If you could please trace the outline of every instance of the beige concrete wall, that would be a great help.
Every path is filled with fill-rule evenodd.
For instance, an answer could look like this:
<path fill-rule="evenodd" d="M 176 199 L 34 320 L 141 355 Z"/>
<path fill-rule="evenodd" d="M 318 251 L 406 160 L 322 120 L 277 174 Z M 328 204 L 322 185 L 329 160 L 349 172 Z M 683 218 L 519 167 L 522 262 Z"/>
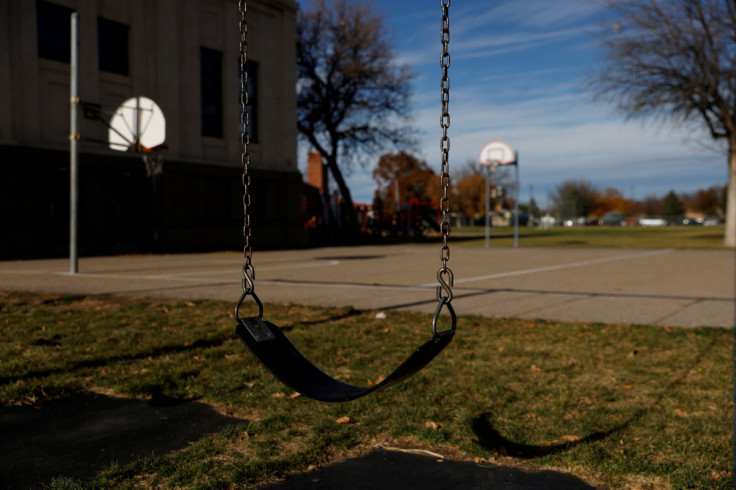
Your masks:
<path fill-rule="evenodd" d="M 97 102 L 111 110 L 131 96 L 148 96 L 160 104 L 167 121 L 167 161 L 187 161 L 226 166 L 240 166 L 238 48 L 238 8 L 237 0 L 51 0 L 57 4 L 78 10 L 80 17 L 80 94 L 83 100 Z M 69 64 L 40 58 L 37 50 L 35 0 L 5 0 L 0 2 L 0 144 L 63 149 L 68 145 L 69 121 Z M 258 63 L 258 109 L 259 141 L 251 145 L 251 161 L 254 167 L 283 172 L 297 172 L 296 98 L 295 91 L 295 21 L 297 6 L 293 0 L 250 0 L 248 4 L 249 58 Z M 200 46 L 223 52 L 223 86 L 224 138 L 201 137 L 200 122 Z M 129 77 L 98 70 L 97 39 L 97 16 L 129 25 Z M 95 121 L 82 119 L 82 136 L 107 139 L 107 128 Z M 110 152 L 104 145 L 82 142 L 81 149 L 85 153 Z"/>

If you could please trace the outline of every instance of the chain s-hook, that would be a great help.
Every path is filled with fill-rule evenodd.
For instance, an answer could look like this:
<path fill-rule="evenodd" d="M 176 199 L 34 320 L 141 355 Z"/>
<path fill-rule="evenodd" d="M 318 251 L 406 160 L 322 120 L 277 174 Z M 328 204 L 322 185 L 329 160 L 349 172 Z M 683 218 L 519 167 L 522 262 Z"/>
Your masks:
<path fill-rule="evenodd" d="M 454 287 L 454 275 L 451 269 L 442 267 L 438 270 L 437 277 L 439 283 L 437 286 L 437 300 L 440 302 L 444 301 L 449 304 L 453 298 L 453 293 L 451 288 Z M 448 276 L 446 281 L 444 276 Z M 443 291 L 446 293 L 443 295 Z"/>
<path fill-rule="evenodd" d="M 432 322 L 432 333 L 435 338 L 446 333 L 454 333 L 457 325 L 457 321 L 455 311 L 451 304 L 453 297 L 452 287 L 454 286 L 454 274 L 450 269 L 442 267 L 438 271 L 437 276 L 439 283 L 437 286 L 437 296 L 438 304 Z M 451 317 L 451 325 L 450 329 L 443 331 L 438 334 L 437 329 L 437 324 L 443 307 L 446 307 Z"/>
<path fill-rule="evenodd" d="M 259 318 L 263 316 L 263 305 L 255 293 L 254 288 L 255 273 L 254 268 L 249 264 L 243 265 L 243 275 L 242 284 L 243 292 L 235 308 L 235 316 L 236 320 L 240 320 L 239 310 L 246 298 L 246 297 L 251 296 L 254 300 L 259 308 L 259 312 L 258 316 Z"/>

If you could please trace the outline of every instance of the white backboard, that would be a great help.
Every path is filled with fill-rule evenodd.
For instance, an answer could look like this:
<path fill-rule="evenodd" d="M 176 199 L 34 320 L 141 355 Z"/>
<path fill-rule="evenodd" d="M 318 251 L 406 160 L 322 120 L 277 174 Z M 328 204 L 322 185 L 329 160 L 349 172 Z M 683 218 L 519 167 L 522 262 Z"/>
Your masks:
<path fill-rule="evenodd" d="M 503 165 L 513 164 L 515 161 L 515 154 L 511 146 L 504 142 L 499 140 L 494 140 L 485 145 L 481 150 L 479 154 L 479 163 L 482 165 L 490 165 L 494 162 L 498 162 L 498 164 Z"/>
<path fill-rule="evenodd" d="M 122 103 L 115 111 L 110 121 L 110 127 L 108 133 L 108 144 L 111 149 L 119 151 L 135 150 L 138 144 L 148 150 L 164 143 L 166 135 L 166 125 L 164 116 L 160 108 L 153 100 L 143 96 L 131 98 Z"/>

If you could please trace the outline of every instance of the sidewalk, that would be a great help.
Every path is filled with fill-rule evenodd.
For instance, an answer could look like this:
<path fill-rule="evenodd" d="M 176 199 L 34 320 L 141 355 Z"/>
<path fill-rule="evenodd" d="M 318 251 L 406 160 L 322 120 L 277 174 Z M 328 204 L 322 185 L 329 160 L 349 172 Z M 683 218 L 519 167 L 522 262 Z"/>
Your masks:
<path fill-rule="evenodd" d="M 688 327 L 707 326 L 730 327 L 734 325 L 734 253 L 725 251 L 624 250 L 616 249 L 485 249 L 454 246 L 448 265 L 455 274 L 454 307 L 458 314 L 599 322 L 620 322 Z M 436 274 L 440 265 L 438 247 L 399 245 L 310 249 L 293 251 L 254 252 L 253 262 L 256 272 L 256 291 L 262 301 L 273 304 L 288 303 L 346 306 L 377 310 L 408 309 L 431 313 L 436 307 Z M 80 259 L 78 275 L 70 275 L 67 259 L 0 262 L 0 289 L 75 294 L 104 294 L 189 299 L 203 298 L 236 301 L 240 294 L 242 255 L 234 252 L 204 254 L 125 256 Z"/>

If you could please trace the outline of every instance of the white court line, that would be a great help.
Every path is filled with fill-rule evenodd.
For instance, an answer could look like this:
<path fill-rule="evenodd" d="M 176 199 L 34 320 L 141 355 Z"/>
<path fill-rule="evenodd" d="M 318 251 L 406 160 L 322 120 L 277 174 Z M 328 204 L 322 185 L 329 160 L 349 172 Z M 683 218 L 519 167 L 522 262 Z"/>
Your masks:
<path fill-rule="evenodd" d="M 317 264 L 309 263 L 292 265 L 272 266 L 273 267 L 261 266 L 257 267 L 257 272 L 312 268 L 320 268 L 324 266 L 335 266 L 341 263 L 337 260 L 332 260 L 328 262 L 316 263 Z M 178 278 L 188 276 L 198 276 L 215 274 L 230 273 L 236 271 L 240 272 L 240 268 L 235 269 L 232 268 L 194 272 L 172 273 L 148 276 L 146 277 L 155 278 L 167 279 Z"/>
<path fill-rule="evenodd" d="M 179 280 L 190 281 L 198 279 L 185 279 L 190 276 L 193 277 L 217 274 L 240 273 L 240 266 L 236 268 L 190 272 L 159 274 L 141 275 L 137 275 L 122 273 L 96 273 L 92 272 L 86 273 L 82 272 L 74 274 L 69 272 L 33 270 L 0 270 L 0 274 L 41 275 L 54 275 L 86 277 L 92 278 L 129 279 L 166 280 Z M 257 271 L 269 271 L 310 268 L 320 268 L 326 266 L 335 266 L 341 264 L 337 259 L 332 261 L 313 264 L 311 263 L 292 265 L 288 266 L 258 267 Z"/>
<path fill-rule="evenodd" d="M 531 269 L 525 269 L 460 279 L 454 281 L 454 285 L 486 280 L 517 276 L 565 269 L 569 268 L 580 267 L 596 264 L 650 256 L 671 253 L 673 249 L 655 250 L 654 251 L 610 257 L 601 258 L 563 264 L 559 264 Z M 426 287 L 432 284 L 425 284 Z"/>
<path fill-rule="evenodd" d="M 402 290 L 425 291 L 434 289 L 434 284 L 426 286 L 422 285 L 415 286 L 409 285 L 404 286 L 400 285 L 367 284 L 353 283 L 338 283 L 316 282 L 303 282 L 275 280 L 261 280 L 256 282 L 261 285 L 282 286 L 312 287 L 323 288 L 360 289 L 383 290 Z"/>
<path fill-rule="evenodd" d="M 82 273 L 72 274 L 68 272 L 52 272 L 44 271 L 25 270 L 11 272 L 15 273 L 30 274 L 48 274 L 73 277 L 103 279 L 148 280 L 203 283 L 212 284 L 240 284 L 242 279 L 217 279 L 190 277 L 158 275 L 144 275 L 97 273 Z M 368 289 L 375 290 L 406 290 L 425 291 L 435 288 L 434 284 L 427 286 L 414 286 L 410 285 L 404 286 L 380 285 L 376 284 L 342 283 L 303 282 L 283 280 L 257 280 L 257 285 L 286 286 L 312 288 Z M 0 273 L 6 272 L 10 273 L 11 271 L 0 271 Z"/>

